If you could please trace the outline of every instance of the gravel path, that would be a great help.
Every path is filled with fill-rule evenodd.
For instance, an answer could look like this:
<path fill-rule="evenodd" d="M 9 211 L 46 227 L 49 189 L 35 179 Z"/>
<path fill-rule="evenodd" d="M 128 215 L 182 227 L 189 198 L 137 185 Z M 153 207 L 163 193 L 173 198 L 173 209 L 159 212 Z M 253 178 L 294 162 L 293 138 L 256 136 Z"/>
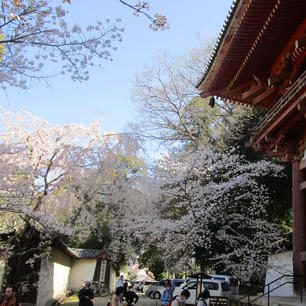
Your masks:
<path fill-rule="evenodd" d="M 160 306 L 160 300 L 152 299 L 151 299 L 143 294 L 139 293 L 137 293 L 139 297 L 139 301 L 137 302 L 136 306 Z M 93 301 L 94 302 L 94 306 L 107 306 L 107 304 L 110 300 L 110 296 L 106 296 L 108 297 L 95 297 Z M 60 305 L 69 306 L 78 306 L 78 303 L 64 303 Z"/>

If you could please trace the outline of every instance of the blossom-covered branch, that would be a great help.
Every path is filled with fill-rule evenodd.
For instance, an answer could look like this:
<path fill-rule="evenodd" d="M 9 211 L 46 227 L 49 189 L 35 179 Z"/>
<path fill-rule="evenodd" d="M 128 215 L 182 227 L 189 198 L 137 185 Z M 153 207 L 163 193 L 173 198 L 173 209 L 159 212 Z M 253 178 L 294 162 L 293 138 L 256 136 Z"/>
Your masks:
<path fill-rule="evenodd" d="M 50 0 L 32 0 L 14 1 L 2 0 L 0 7 L 0 79 L 3 87 L 14 86 L 25 88 L 32 79 L 44 80 L 52 76 L 68 73 L 73 80 L 83 81 L 89 78 L 88 66 L 99 65 L 101 60 L 112 60 L 111 55 L 116 48 L 115 43 L 120 41 L 123 28 L 119 27 L 120 20 L 118 18 L 114 23 L 107 19 L 104 23 L 100 21 L 83 29 L 77 24 L 69 26 L 66 20 L 67 12 L 60 3 L 55 7 Z"/>

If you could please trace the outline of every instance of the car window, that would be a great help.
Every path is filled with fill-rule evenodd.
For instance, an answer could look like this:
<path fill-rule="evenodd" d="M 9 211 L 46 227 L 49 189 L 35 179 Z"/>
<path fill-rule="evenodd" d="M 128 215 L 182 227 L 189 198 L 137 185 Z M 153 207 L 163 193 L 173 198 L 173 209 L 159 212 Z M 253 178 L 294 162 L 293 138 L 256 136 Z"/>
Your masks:
<path fill-rule="evenodd" d="M 219 288 L 219 287 L 218 283 L 210 282 L 203 282 L 204 287 L 209 290 L 218 290 Z"/>
<path fill-rule="evenodd" d="M 230 287 L 229 283 L 225 282 L 223 282 L 221 283 L 222 291 L 230 291 Z"/>
<path fill-rule="evenodd" d="M 184 287 L 184 289 L 188 289 L 188 290 L 192 289 L 196 289 L 196 287 L 197 283 L 195 282 L 191 282 L 187 283 Z"/>
<path fill-rule="evenodd" d="M 177 287 L 181 285 L 181 284 L 185 282 L 183 281 L 174 281 L 175 286 Z"/>

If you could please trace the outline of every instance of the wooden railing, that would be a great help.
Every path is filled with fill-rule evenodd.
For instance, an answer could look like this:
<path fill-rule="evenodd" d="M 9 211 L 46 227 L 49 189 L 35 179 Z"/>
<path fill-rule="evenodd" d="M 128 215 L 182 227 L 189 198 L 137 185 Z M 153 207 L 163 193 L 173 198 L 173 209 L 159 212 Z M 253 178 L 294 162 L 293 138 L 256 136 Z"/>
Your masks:
<path fill-rule="evenodd" d="M 259 134 L 266 126 L 266 125 L 274 119 L 283 108 L 289 104 L 292 100 L 300 91 L 303 87 L 306 87 L 306 72 L 305 70 L 302 74 L 291 87 L 286 94 L 283 95 L 279 100 L 269 111 L 265 116 L 261 122 L 256 126 L 254 130 L 255 134 Z"/>

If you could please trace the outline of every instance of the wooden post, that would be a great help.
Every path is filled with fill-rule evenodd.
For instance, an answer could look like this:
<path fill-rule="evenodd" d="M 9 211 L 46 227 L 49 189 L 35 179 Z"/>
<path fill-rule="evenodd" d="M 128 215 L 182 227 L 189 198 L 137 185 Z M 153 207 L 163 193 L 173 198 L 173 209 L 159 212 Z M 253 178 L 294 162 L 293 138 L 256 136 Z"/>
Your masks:
<path fill-rule="evenodd" d="M 297 294 L 301 291 L 300 285 L 304 289 L 306 284 L 305 277 L 306 267 L 305 263 L 306 245 L 306 190 L 302 187 L 303 183 L 306 179 L 306 166 L 305 159 L 301 161 L 297 161 L 293 162 L 293 169 L 292 167 L 293 175 L 293 271 L 295 286 L 294 284 L 294 289 Z M 298 276 L 302 276 L 302 283 L 301 281 Z"/>

